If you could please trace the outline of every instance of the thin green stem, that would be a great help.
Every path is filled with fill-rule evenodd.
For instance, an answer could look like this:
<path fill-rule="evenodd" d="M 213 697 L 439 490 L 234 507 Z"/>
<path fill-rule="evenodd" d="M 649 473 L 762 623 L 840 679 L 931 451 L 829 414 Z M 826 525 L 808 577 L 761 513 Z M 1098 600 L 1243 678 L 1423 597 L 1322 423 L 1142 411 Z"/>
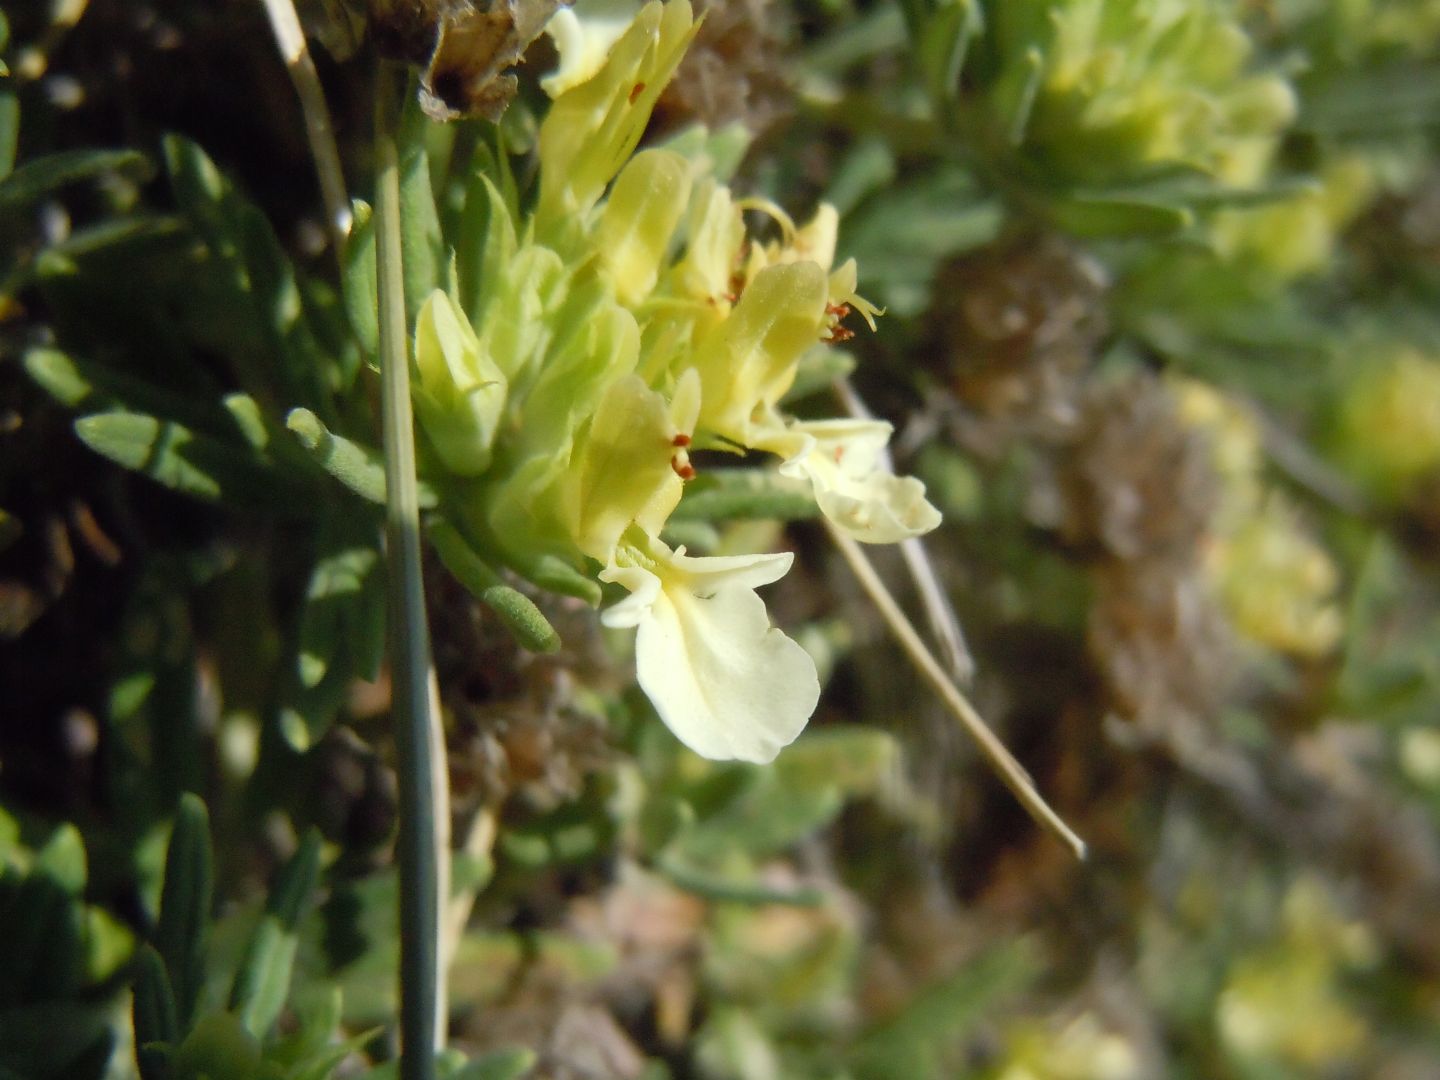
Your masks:
<path fill-rule="evenodd" d="M 399 784 L 400 961 L 401 1080 L 435 1080 L 435 1054 L 444 1040 L 444 969 L 441 960 L 441 903 L 448 875 L 448 802 L 438 704 L 431 663 L 422 578 L 421 543 L 402 264 L 398 149 L 395 141 L 399 87 L 394 68 L 382 61 L 377 84 L 375 152 L 377 163 L 376 223 L 378 280 L 378 311 L 387 502 L 386 517 L 393 720 Z"/>

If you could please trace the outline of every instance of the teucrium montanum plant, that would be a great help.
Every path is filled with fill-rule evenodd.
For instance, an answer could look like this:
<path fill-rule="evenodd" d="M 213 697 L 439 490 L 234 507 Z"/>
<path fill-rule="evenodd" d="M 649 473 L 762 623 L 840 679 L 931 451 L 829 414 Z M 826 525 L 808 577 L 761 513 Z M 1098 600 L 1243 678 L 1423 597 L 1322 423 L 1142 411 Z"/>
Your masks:
<path fill-rule="evenodd" d="M 522 573 L 548 559 L 623 587 L 630 594 L 603 613 L 607 626 L 636 628 L 637 678 L 669 728 L 704 757 L 766 762 L 800 733 L 817 703 L 820 685 L 809 654 L 773 626 L 755 589 L 785 575 L 793 557 L 787 553 L 701 558 L 669 547 L 659 536 L 693 472 L 689 450 L 764 451 L 781 457 L 780 472 L 809 480 L 822 513 L 854 539 L 885 544 L 927 532 L 940 521 L 918 480 L 893 476 L 882 464 L 889 425 L 859 420 L 796 421 L 778 410 L 805 351 L 848 334 L 839 321 L 853 309 L 870 321 L 875 310 L 856 294 L 856 265 L 832 266 L 837 216 L 825 206 L 802 228 L 771 206 L 781 238 L 765 244 L 747 239 L 741 201 L 692 160 L 663 148 L 634 152 L 655 103 L 698 27 L 687 0 L 647 4 L 629 19 L 564 9 L 549 30 L 561 53 L 560 69 L 544 83 L 554 100 L 538 134 L 539 190 L 533 212 L 522 213 L 485 179 L 488 219 L 477 288 L 433 292 L 419 314 L 416 336 L 416 412 L 443 468 L 466 481 L 448 509 L 457 524 Z"/>

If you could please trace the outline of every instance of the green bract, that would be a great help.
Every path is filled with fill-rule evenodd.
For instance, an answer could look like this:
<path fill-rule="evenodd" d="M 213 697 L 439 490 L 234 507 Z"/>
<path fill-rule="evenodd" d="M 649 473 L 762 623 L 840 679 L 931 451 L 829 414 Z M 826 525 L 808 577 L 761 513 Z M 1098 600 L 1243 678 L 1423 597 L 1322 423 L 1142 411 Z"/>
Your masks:
<path fill-rule="evenodd" d="M 561 67 L 545 84 L 557 95 L 539 133 L 539 196 L 533 213 L 521 213 L 482 177 L 471 195 L 486 202 L 487 226 L 476 274 L 462 269 L 454 295 L 434 294 L 421 310 L 416 336 L 416 411 L 445 471 L 470 480 L 444 507 L 466 534 L 482 539 L 515 569 L 543 583 L 541 565 L 620 584 L 632 595 L 604 615 L 610 626 L 637 627 L 638 679 L 670 728 L 705 757 L 768 761 L 801 731 L 819 696 L 814 663 L 800 647 L 771 626 L 755 589 L 784 575 L 789 554 L 694 558 L 661 542 L 660 534 L 694 472 L 687 449 L 764 450 L 785 458 L 781 472 L 809 480 L 822 513 L 862 541 L 892 542 L 930 530 L 940 520 L 918 481 L 892 476 L 883 456 L 890 426 L 872 421 L 795 422 L 778 411 L 804 353 L 847 333 L 839 321 L 856 308 L 868 322 L 877 312 L 857 295 L 854 262 L 832 268 L 837 214 L 826 206 L 802 229 L 769 203 L 740 203 L 699 164 L 667 149 L 634 153 L 653 106 L 697 29 L 688 2 L 648 3 L 623 24 L 612 1 L 595 17 L 584 1 L 556 18 Z M 768 245 L 746 240 L 743 208 L 763 209 L 775 219 L 782 236 Z"/>

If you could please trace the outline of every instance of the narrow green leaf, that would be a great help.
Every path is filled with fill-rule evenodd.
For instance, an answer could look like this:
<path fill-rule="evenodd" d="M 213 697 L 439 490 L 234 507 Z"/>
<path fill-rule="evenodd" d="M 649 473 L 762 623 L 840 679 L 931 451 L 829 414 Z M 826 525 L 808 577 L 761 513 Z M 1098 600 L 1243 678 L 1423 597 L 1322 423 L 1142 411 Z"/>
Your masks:
<path fill-rule="evenodd" d="M 451 1074 L 447 1080 L 520 1080 L 534 1068 L 538 1058 L 534 1051 L 524 1048 L 514 1048 L 491 1052 L 466 1064 Z"/>
<path fill-rule="evenodd" d="M 863 13 L 857 12 L 836 29 L 820 38 L 805 54 L 804 70 L 833 77 L 842 75 L 851 68 L 878 55 L 893 53 L 906 46 L 907 30 L 905 15 L 899 4 L 887 4 L 870 9 Z"/>
<path fill-rule="evenodd" d="M 366 362 L 373 366 L 378 365 L 377 267 L 373 215 L 370 205 L 356 199 L 352 204 L 353 221 L 342 258 L 342 282 L 345 306 L 352 329 L 360 345 Z"/>
<path fill-rule="evenodd" d="M 82 1058 L 88 1057 L 98 1041 L 108 1037 L 111 1018 L 105 1008 L 79 1002 L 55 1001 L 40 1003 L 33 1002 L 0 1011 L 0 1067 L 30 1080 L 35 1078 L 85 1076 L 79 1069 Z"/>
<path fill-rule="evenodd" d="M 547 653 L 557 651 L 561 644 L 559 635 L 529 598 L 503 582 L 495 571 L 484 562 L 453 527 L 444 523 L 435 523 L 427 530 L 430 541 L 448 569 L 469 591 L 492 609 L 519 643 L 530 651 Z"/>
<path fill-rule="evenodd" d="M 402 247 L 407 324 L 412 324 L 428 294 L 442 285 L 441 275 L 445 265 L 444 250 L 427 153 L 423 139 L 424 119 L 416 123 L 418 131 L 413 143 L 402 151 L 400 175 Z"/>
<path fill-rule="evenodd" d="M 297 928 L 307 902 L 319 878 L 321 843 L 319 833 L 312 829 L 302 838 L 300 846 L 274 883 L 260 922 L 248 944 L 233 986 L 230 1005 L 251 1035 L 263 1039 L 275 1022 L 288 996 L 294 960 L 299 941 Z"/>
<path fill-rule="evenodd" d="M 77 229 L 62 241 L 46 246 L 35 259 L 19 266 L 0 285 L 0 293 L 12 294 L 33 283 L 41 281 L 53 285 L 56 279 L 80 274 L 80 260 L 100 256 L 139 260 L 167 251 L 174 251 L 178 245 L 193 239 L 179 218 L 146 214 L 137 214 Z"/>
<path fill-rule="evenodd" d="M 328 731 L 343 704 L 346 692 L 355 674 L 352 658 L 343 650 L 332 657 L 320 682 L 312 687 L 304 686 L 298 675 L 285 687 L 285 696 L 279 712 L 278 722 L 282 735 L 296 752 L 305 753 Z"/>
<path fill-rule="evenodd" d="M 78 898 L 84 890 L 88 875 L 86 853 L 84 843 L 79 832 L 73 825 L 67 823 L 56 828 L 36 857 L 35 869 L 45 874 L 71 896 Z"/>
<path fill-rule="evenodd" d="M 306 990 L 297 991 L 297 1000 L 291 1004 L 295 1019 L 293 1031 L 267 1045 L 266 1059 L 287 1066 L 286 1080 L 330 1080 L 336 1065 L 346 1057 L 358 1051 L 378 1033 L 374 1031 L 362 1031 L 343 1041 L 337 1041 L 343 1014 L 341 988 L 322 981 Z"/>
<path fill-rule="evenodd" d="M 1000 946 L 985 952 L 953 974 L 926 988 L 897 1016 L 866 1033 L 852 1049 L 852 1068 L 857 1080 L 888 1080 L 893 1077 L 937 1075 L 931 1064 L 938 1065 L 942 1049 L 952 1047 L 983 1019 L 987 1011 L 1006 997 L 1017 993 L 1035 977 L 1035 964 L 1026 942 Z"/>
<path fill-rule="evenodd" d="M 1122 199 L 1096 198 L 1061 198 L 1050 204 L 1050 213 L 1060 227 L 1078 236 L 1092 238 L 1130 236 L 1166 236 L 1179 232 L 1193 224 L 1194 216 L 1189 207 Z"/>
<path fill-rule="evenodd" d="M 77 435 L 88 447 L 124 467 L 143 473 L 161 484 L 191 496 L 211 501 L 230 500 L 286 507 L 298 513 L 308 508 L 307 492 L 250 451 L 194 431 L 179 423 L 137 413 L 109 412 L 83 417 L 74 424 Z"/>
<path fill-rule="evenodd" d="M 0 939 L 0 970 L 6 974 L 0 981 L 0 1008 L 71 997 L 79 990 L 84 974 L 83 908 L 59 881 L 37 867 L 36 871 L 20 878 L 12 872 L 0 877 L 6 932 Z"/>
<path fill-rule="evenodd" d="M 889 188 L 897 176 L 898 168 L 895 153 L 883 138 L 870 136 L 857 140 L 841 157 L 830 180 L 824 199 L 844 218 L 870 194 Z"/>
<path fill-rule="evenodd" d="M 260 353 L 242 345 L 227 351 L 243 389 L 262 401 L 298 401 L 320 410 L 328 407 L 330 362 L 307 319 L 295 271 L 264 214 L 238 194 L 209 157 L 196 144 L 172 134 L 164 140 L 164 154 L 175 195 L 220 268 L 227 272 L 230 301 L 258 338 Z"/>
<path fill-rule="evenodd" d="M 887 732 L 857 727 L 837 727 L 809 733 L 769 769 L 757 772 L 750 784 L 729 803 L 701 820 L 676 839 L 675 849 L 699 866 L 721 861 L 738 846 L 759 859 L 793 846 L 832 821 L 848 801 L 874 793 L 893 770 L 899 747 Z"/>
<path fill-rule="evenodd" d="M 476 170 L 468 183 L 463 207 L 458 215 L 459 225 L 454 255 L 454 263 L 460 299 L 468 317 L 473 320 L 479 317 L 482 305 L 487 248 L 495 215 L 505 213 L 504 204 L 486 170 Z"/>
<path fill-rule="evenodd" d="M 951 102 L 958 98 L 960 77 L 970 45 L 980 30 L 981 18 L 978 4 L 973 0 L 952 0 L 931 13 L 925 21 L 925 27 L 915 38 L 916 58 L 930 94 L 935 101 Z"/>
<path fill-rule="evenodd" d="M 367 682 L 375 682 L 384 664 L 387 640 L 387 588 L 384 574 L 377 573 L 366 577 L 362 583 L 362 592 L 356 605 L 354 614 L 347 627 L 349 649 L 355 666 L 355 676 Z"/>
<path fill-rule="evenodd" d="M 721 878 L 687 865 L 674 856 L 666 856 L 657 862 L 655 869 L 677 887 L 709 900 L 754 905 L 781 905 L 801 907 L 817 907 L 825 904 L 825 893 L 815 888 L 778 889 L 755 882 L 735 881 Z"/>
<path fill-rule="evenodd" d="M 375 545 L 379 535 L 372 529 L 355 530 L 338 521 L 325 523 L 321 530 L 321 553 L 313 568 L 300 620 L 299 671 L 302 685 L 309 690 L 321 682 L 338 650 L 350 642 L 352 624 L 361 623 L 368 617 L 365 610 L 369 599 L 366 588 L 367 582 L 381 577 L 380 554 Z M 361 626 L 361 637 L 365 636 L 366 628 Z"/>
<path fill-rule="evenodd" d="M 142 945 L 136 954 L 135 963 L 136 974 L 132 990 L 132 1017 L 137 1061 L 142 1080 L 164 1080 L 166 1074 L 167 1050 L 178 1042 L 181 1034 L 175 998 L 163 958 L 152 946 Z"/>
<path fill-rule="evenodd" d="M 268 446 L 270 437 L 263 413 L 258 403 L 250 395 L 242 393 L 233 393 L 225 396 L 222 400 L 223 406 L 233 419 L 236 428 L 249 446 L 255 450 L 263 453 Z"/>
<path fill-rule="evenodd" d="M 1038 48 L 1028 48 L 1020 61 L 997 82 L 994 93 L 995 109 L 1004 122 L 1004 134 L 1011 147 L 1020 147 L 1026 138 L 1035 101 L 1044 76 L 1044 57 Z"/>
<path fill-rule="evenodd" d="M 12 93 L 0 93 L 0 182 L 13 172 L 18 142 L 20 118 L 18 97 Z"/>
<path fill-rule="evenodd" d="M 347 488 L 367 501 L 383 506 L 385 502 L 385 486 L 384 465 L 379 451 L 368 448 L 330 431 L 311 410 L 301 408 L 290 411 L 285 423 L 322 468 Z M 418 490 L 420 507 L 429 509 L 438 504 L 438 498 L 433 490 L 421 482 Z"/>
<path fill-rule="evenodd" d="M 97 412 L 117 409 L 171 418 L 189 427 L 217 434 L 234 430 L 234 425 L 221 410 L 135 377 L 49 347 L 36 347 L 25 352 L 24 363 L 28 375 L 58 402 L 70 408 Z"/>
<path fill-rule="evenodd" d="M 516 563 L 516 568 L 529 580 L 547 590 L 583 600 L 592 607 L 599 607 L 602 591 L 598 583 L 575 568 L 563 559 L 549 554 L 544 554 Z"/>
<path fill-rule="evenodd" d="M 0 181 L 0 211 L 17 210 L 31 205 L 62 187 L 103 173 L 121 171 L 133 174 L 142 174 L 150 167 L 146 155 L 134 150 L 105 150 L 84 149 L 56 153 L 32 160 L 16 168 Z"/>
<path fill-rule="evenodd" d="M 208 814 L 204 803 L 195 795 L 186 792 L 181 798 L 168 848 L 155 945 L 166 966 L 175 995 L 177 1017 L 185 1029 L 192 1021 L 204 979 L 204 949 L 212 899 L 214 870 Z"/>

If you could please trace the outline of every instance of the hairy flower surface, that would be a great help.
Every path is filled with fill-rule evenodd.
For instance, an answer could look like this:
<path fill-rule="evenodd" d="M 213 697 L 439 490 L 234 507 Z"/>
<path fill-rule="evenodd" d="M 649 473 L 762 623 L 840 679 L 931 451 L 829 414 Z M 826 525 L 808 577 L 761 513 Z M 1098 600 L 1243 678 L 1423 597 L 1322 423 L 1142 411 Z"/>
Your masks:
<path fill-rule="evenodd" d="M 825 206 L 802 228 L 768 202 L 739 200 L 710 174 L 707 163 L 664 148 L 635 152 L 653 107 L 698 29 L 687 2 L 649 3 L 628 17 L 616 2 L 581 3 L 559 15 L 551 30 L 562 60 L 545 85 L 556 98 L 540 129 L 538 199 L 529 213 L 482 176 L 470 196 L 487 225 L 449 297 L 437 293 L 425 306 L 416 335 L 417 414 L 446 471 L 472 479 L 453 508 L 468 536 L 479 537 L 510 566 L 544 584 L 546 561 L 627 589 L 631 595 L 605 613 L 607 625 L 637 628 L 638 681 L 676 736 L 707 758 L 769 761 L 802 730 L 819 697 L 815 665 L 801 648 L 771 625 L 755 589 L 784 575 L 790 555 L 694 557 L 661 541 L 661 532 L 694 472 L 689 450 L 766 451 L 782 458 L 780 472 L 809 480 L 822 513 L 859 540 L 889 543 L 930 530 L 940 521 L 918 481 L 892 475 L 883 453 L 891 428 L 880 422 L 796 422 L 779 410 L 805 352 L 851 333 L 839 323 L 854 310 L 870 323 L 877 311 L 858 296 L 855 263 L 833 266 L 837 214 Z M 765 244 L 747 239 L 743 210 L 759 209 L 775 220 L 780 238 Z"/>

